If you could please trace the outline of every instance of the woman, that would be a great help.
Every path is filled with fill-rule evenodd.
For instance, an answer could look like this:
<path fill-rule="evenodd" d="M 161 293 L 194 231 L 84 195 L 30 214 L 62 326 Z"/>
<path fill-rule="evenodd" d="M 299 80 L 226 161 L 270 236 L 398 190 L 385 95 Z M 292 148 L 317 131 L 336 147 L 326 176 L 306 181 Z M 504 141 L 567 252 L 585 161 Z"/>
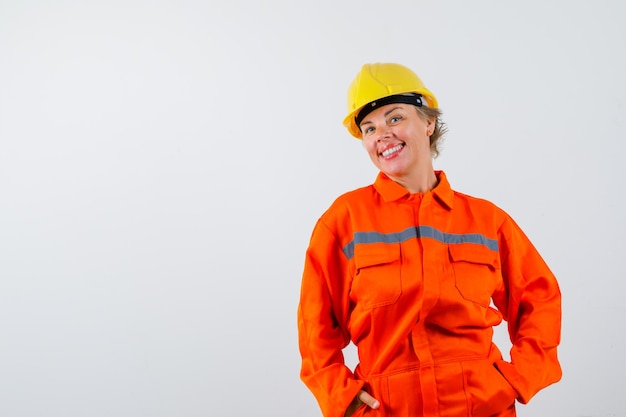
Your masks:
<path fill-rule="evenodd" d="M 364 64 L 348 91 L 349 112 L 343 123 L 351 134 L 361 140 L 370 158 L 380 172 L 374 184 L 341 195 L 317 221 L 307 250 L 298 313 L 299 343 L 302 360 L 301 378 L 318 400 L 324 417 L 376 416 L 412 417 L 515 416 L 515 400 L 525 404 L 541 389 L 559 380 L 562 375 L 556 352 L 560 340 L 561 300 L 557 281 L 525 234 L 505 212 L 490 202 L 452 191 L 444 172 L 433 170 L 432 158 L 438 156 L 438 143 L 445 130 L 435 97 L 411 70 L 399 64 Z M 507 321 L 512 347 L 508 363 L 492 341 L 493 330 L 503 319 Z M 342 351 L 351 341 L 358 347 L 359 364 L 353 372 L 345 366 Z"/>

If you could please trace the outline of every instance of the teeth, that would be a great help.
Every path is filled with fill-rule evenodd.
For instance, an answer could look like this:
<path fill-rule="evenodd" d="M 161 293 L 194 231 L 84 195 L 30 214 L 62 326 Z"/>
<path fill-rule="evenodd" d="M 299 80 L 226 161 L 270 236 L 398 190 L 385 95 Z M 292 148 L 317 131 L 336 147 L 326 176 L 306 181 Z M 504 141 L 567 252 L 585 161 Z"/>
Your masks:
<path fill-rule="evenodd" d="M 402 145 L 398 145 L 396 146 L 388 149 L 382 152 L 381 155 L 385 157 L 390 156 L 390 155 L 399 151 L 402 149 Z"/>

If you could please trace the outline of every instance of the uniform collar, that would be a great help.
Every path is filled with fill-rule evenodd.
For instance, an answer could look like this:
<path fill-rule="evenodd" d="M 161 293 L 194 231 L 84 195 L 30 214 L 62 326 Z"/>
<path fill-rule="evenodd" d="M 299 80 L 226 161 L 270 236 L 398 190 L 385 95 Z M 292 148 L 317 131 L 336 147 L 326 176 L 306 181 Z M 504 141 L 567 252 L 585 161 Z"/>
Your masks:
<path fill-rule="evenodd" d="M 410 195 L 409 191 L 391 179 L 380 171 L 374 183 L 375 188 L 382 197 L 385 202 L 390 202 L 409 197 Z M 453 201 L 454 193 L 450 186 L 444 171 L 434 171 L 439 183 L 430 191 L 438 202 L 450 209 L 453 207 Z"/>

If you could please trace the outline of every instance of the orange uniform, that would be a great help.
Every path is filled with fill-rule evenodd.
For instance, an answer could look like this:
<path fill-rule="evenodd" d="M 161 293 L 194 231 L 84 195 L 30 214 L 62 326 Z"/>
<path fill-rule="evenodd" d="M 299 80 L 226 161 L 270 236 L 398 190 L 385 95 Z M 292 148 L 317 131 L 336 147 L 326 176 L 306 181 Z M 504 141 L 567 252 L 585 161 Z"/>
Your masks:
<path fill-rule="evenodd" d="M 561 379 L 561 370 L 557 357 L 557 346 L 560 342 L 561 296 L 556 279 L 524 233 L 508 215 L 492 203 L 453 191 L 443 172 L 437 171 L 438 184 L 432 191 L 413 195 L 381 173 L 372 185 L 346 193 L 337 199 L 316 223 L 306 255 L 298 314 L 299 343 L 302 359 L 301 378 L 315 396 L 325 417 L 343 417 L 345 410 L 362 388 L 381 402 L 378 409 L 361 408 L 353 415 L 406 417 L 515 416 L 515 399 L 525 404 L 541 389 Z M 510 362 L 505 361 L 492 341 L 493 328 L 503 320 L 507 321 L 512 345 Z M 358 348 L 359 364 L 353 372 L 345 366 L 342 351 L 351 340 Z"/>

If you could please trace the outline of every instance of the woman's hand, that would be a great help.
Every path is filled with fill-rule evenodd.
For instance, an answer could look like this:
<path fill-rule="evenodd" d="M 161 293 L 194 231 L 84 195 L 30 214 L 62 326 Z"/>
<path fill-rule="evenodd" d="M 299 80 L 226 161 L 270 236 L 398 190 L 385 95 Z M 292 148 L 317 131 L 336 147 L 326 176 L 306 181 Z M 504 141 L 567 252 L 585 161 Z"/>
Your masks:
<path fill-rule="evenodd" d="M 363 404 L 365 404 L 371 408 L 375 409 L 379 408 L 380 404 L 378 400 L 377 400 L 366 392 L 361 390 L 357 396 L 353 400 L 346 411 L 343 417 L 349 417 Z"/>

